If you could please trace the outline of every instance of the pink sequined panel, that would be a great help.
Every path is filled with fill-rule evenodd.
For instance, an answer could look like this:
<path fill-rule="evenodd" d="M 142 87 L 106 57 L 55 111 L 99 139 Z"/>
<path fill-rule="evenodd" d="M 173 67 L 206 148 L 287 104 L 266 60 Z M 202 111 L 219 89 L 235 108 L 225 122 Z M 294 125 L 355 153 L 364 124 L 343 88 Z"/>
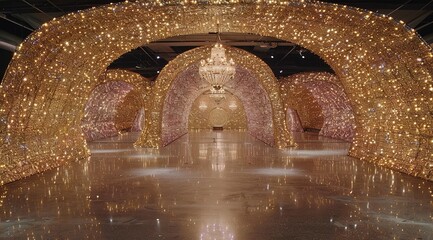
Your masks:
<path fill-rule="evenodd" d="M 272 146 L 274 145 L 272 110 L 270 99 L 258 80 L 252 73 L 245 69 L 237 66 L 236 71 L 235 79 L 227 83 L 227 87 L 240 99 L 244 106 L 247 117 L 248 131 L 251 135 L 264 142 Z"/>
<path fill-rule="evenodd" d="M 353 112 L 346 95 L 341 87 L 329 82 L 321 81 L 313 82 L 304 83 L 305 87 L 312 92 L 322 109 L 322 113 L 324 117 L 324 123 L 319 135 L 321 135 L 348 141 L 352 141 L 355 132 L 354 129 L 355 124 Z"/>
<path fill-rule="evenodd" d="M 164 103 L 162 119 L 162 144 L 164 146 L 175 140 L 188 132 L 188 119 L 191 106 L 196 97 L 203 92 L 207 85 L 205 81 L 201 79 L 198 73 L 198 65 L 192 65 L 183 72 L 173 81 Z"/>
<path fill-rule="evenodd" d="M 289 89 L 306 89 L 314 98 L 321 109 L 321 114 L 323 117 L 323 124 L 319 134 L 325 136 L 344 140 L 348 141 L 352 141 L 355 133 L 355 123 L 353 111 L 345 92 L 338 78 L 332 74 L 324 72 L 319 72 L 315 73 L 302 73 L 289 76 L 280 80 L 282 88 L 282 93 L 286 92 L 285 101 L 293 105 L 304 104 L 302 98 L 298 99 L 293 96 Z"/>
<path fill-rule="evenodd" d="M 293 132 L 302 132 L 304 131 L 298 114 L 296 110 L 289 108 L 287 110 L 287 117 L 286 121 L 287 121 L 288 130 L 292 131 Z"/>

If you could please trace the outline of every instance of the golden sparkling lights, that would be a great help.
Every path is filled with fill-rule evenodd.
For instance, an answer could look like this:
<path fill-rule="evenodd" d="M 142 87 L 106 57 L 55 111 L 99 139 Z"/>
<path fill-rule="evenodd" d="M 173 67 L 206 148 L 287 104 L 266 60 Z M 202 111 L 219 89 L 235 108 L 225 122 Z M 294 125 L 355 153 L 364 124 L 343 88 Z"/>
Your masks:
<path fill-rule="evenodd" d="M 294 109 L 299 115 L 302 124 L 304 128 L 320 129 L 320 135 L 349 141 L 352 141 L 354 135 L 355 121 L 352 108 L 338 78 L 333 74 L 322 72 L 307 72 L 292 75 L 280 80 L 281 84 L 281 93 L 286 109 Z"/>
<path fill-rule="evenodd" d="M 290 1 L 253 0 L 223 1 L 169 1 L 141 1 L 113 4 L 69 14 L 44 24 L 20 45 L 11 62 L 0 89 L 0 185 L 87 156 L 88 152 L 80 127 L 84 105 L 99 76 L 110 63 L 126 52 L 152 41 L 178 35 L 208 33 L 219 20 L 221 32 L 250 33 L 274 37 L 293 42 L 312 51 L 324 59 L 336 72 L 350 100 L 356 120 L 356 133 L 350 153 L 353 156 L 410 174 L 432 180 L 433 138 L 432 108 L 433 104 L 433 50 L 412 30 L 408 30 L 406 26 L 387 17 L 359 9 L 327 3 L 294 0 Z M 279 92 L 265 86 L 273 102 L 275 129 L 283 135 L 275 145 L 282 147 L 293 144 L 291 138 L 285 133 L 284 114 L 276 104 Z M 152 101 L 154 106 L 161 106 L 169 82 L 164 81 L 155 89 Z M 150 143 L 140 141 L 138 145 L 157 146 L 158 136 L 152 134 Z M 167 75 L 175 74 L 175 69 L 169 68 Z M 145 129 L 151 134 L 152 129 Z M 247 56 L 244 61 L 250 60 Z"/>

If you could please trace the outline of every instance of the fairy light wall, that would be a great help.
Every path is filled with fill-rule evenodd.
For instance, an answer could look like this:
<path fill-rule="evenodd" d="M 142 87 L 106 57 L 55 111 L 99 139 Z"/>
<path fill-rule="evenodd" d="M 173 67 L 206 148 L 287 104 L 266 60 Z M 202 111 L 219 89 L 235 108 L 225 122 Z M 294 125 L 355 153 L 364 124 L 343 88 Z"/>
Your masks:
<path fill-rule="evenodd" d="M 222 0 L 194 1 L 162 0 L 149 2 L 144 0 L 107 5 L 67 15 L 44 24 L 19 46 L 7 70 L 0 89 L 0 183 L 6 183 L 89 155 L 80 126 L 85 104 L 99 77 L 110 63 L 126 52 L 152 41 L 178 35 L 205 33 L 215 30 L 218 20 L 221 32 L 249 33 L 270 36 L 293 42 L 307 48 L 324 59 L 335 71 L 351 103 L 356 121 L 356 131 L 350 151 L 350 155 L 416 176 L 433 180 L 433 130 L 432 126 L 433 86 L 433 53 L 431 48 L 421 40 L 414 30 L 408 29 L 404 23 L 394 21 L 391 17 L 341 5 L 299 0 L 280 1 L 274 0 L 244 0 L 226 1 Z M 163 83 L 153 89 L 152 105 L 162 106 L 162 97 L 170 84 Z M 153 131 L 146 129 L 137 145 L 157 147 L 160 140 L 156 136 L 145 138 Z M 276 147 L 286 147 L 294 144 L 289 134 L 284 133 L 284 138 L 278 137 Z M 277 116 L 272 117 L 284 124 L 285 113 Z M 280 93 L 268 91 L 271 101 Z M 150 119 L 162 117 L 152 113 Z M 282 124 L 275 129 L 286 129 Z"/>
<path fill-rule="evenodd" d="M 145 103 L 142 98 L 142 94 L 136 91 L 130 91 L 119 103 L 116 108 L 116 115 L 114 121 L 116 128 L 120 132 L 141 132 L 143 126 L 145 121 L 144 111 Z"/>
<path fill-rule="evenodd" d="M 311 131 L 320 131 L 323 126 L 324 121 L 324 117 L 322 113 L 322 108 L 313 93 L 306 88 L 302 85 L 298 84 L 293 84 L 289 81 L 280 80 L 281 86 L 281 92 L 282 100 L 284 105 L 287 110 L 287 114 L 291 113 L 289 109 L 295 109 L 304 130 Z M 291 122 L 286 126 L 291 129 Z"/>

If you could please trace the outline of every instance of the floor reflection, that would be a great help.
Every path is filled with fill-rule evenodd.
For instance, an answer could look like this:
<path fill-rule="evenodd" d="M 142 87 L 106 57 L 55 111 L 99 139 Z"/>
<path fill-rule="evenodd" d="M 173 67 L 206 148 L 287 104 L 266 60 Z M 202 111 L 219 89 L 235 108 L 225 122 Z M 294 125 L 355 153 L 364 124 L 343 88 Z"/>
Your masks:
<path fill-rule="evenodd" d="M 91 159 L 81 161 L 1 187 L 0 209 L 0 239 L 293 239 L 433 239 L 433 183 L 369 164 L 346 156 L 348 143 L 309 134 L 297 134 L 299 145 L 297 149 L 281 150 L 271 148 L 242 132 L 199 132 L 191 133 L 162 149 L 135 149 L 132 144 L 137 135 L 128 134 L 90 144 L 92 155 Z"/>

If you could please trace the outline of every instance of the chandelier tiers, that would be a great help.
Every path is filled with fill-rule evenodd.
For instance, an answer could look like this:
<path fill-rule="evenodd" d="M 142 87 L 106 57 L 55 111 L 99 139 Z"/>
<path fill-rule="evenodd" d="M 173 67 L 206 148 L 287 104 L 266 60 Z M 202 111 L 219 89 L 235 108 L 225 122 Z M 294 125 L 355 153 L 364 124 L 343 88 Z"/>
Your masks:
<path fill-rule="evenodd" d="M 226 50 L 221 43 L 217 42 L 211 49 L 211 54 L 210 58 L 201 61 L 201 64 L 199 68 L 199 75 L 211 85 L 211 90 L 217 86 L 218 90 L 222 89 L 225 83 L 234 78 L 235 72 L 236 72 L 235 67 L 235 62 L 231 59 L 227 60 L 225 52 Z"/>
<path fill-rule="evenodd" d="M 209 97 L 210 96 L 215 101 L 217 105 L 220 104 L 221 101 L 225 99 L 225 90 L 222 85 L 212 85 L 210 89 Z"/>

